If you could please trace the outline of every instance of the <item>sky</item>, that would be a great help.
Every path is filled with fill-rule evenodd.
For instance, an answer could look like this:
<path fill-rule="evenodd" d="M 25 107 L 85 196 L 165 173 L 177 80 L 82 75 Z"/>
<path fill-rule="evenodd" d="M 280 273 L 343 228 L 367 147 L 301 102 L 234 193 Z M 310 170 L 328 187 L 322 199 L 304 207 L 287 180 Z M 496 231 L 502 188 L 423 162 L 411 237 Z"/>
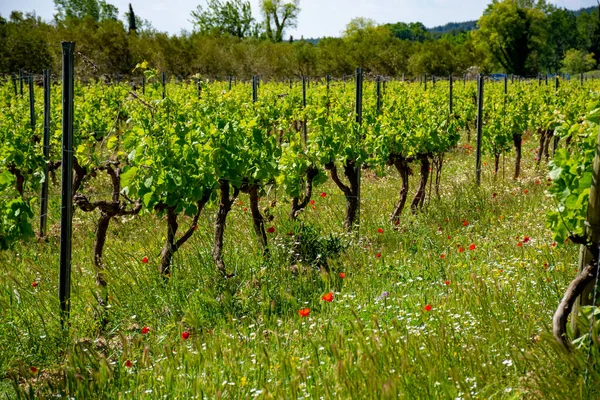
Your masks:
<path fill-rule="evenodd" d="M 421 22 L 428 27 L 443 25 L 449 22 L 460 22 L 478 19 L 490 1 L 484 0 L 306 0 L 300 0 L 300 11 L 297 28 L 286 31 L 286 37 L 291 35 L 296 39 L 303 38 L 314 38 L 328 36 L 340 36 L 345 27 L 353 18 L 364 17 L 373 19 L 378 23 L 411 22 Z M 135 13 L 143 19 L 149 20 L 157 30 L 177 34 L 184 30 L 191 31 L 190 12 L 196 8 L 198 4 L 206 5 L 206 0 L 106 0 L 118 8 L 120 17 L 124 19 L 123 15 L 131 2 Z M 13 10 L 28 12 L 34 11 L 45 20 L 52 20 L 55 12 L 53 0 L 0 0 L 0 15 L 8 17 Z M 596 5 L 596 0 L 555 0 L 550 3 L 573 10 Z M 250 0 L 255 18 L 260 19 L 259 0 Z"/>

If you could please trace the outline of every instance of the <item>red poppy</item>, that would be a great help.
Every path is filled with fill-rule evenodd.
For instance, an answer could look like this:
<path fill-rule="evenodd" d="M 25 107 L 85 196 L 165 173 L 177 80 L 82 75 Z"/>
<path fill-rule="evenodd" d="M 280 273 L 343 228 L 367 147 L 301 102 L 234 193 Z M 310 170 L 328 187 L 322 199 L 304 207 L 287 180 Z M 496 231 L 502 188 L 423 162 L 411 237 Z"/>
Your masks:
<path fill-rule="evenodd" d="M 141 333 L 143 334 L 147 334 L 149 332 L 150 328 L 146 326 L 142 328 Z"/>
<path fill-rule="evenodd" d="M 377 230 L 379 234 L 382 234 L 384 232 L 382 228 L 378 228 L 378 230 Z"/>
<path fill-rule="evenodd" d="M 292 232 L 288 232 L 287 234 L 288 236 L 292 236 L 295 234 Z"/>
<path fill-rule="evenodd" d="M 448 280 L 446 280 L 445 283 L 445 285 L 450 285 L 450 281 Z"/>
<path fill-rule="evenodd" d="M 144 256 L 142 259 L 142 263 L 148 263 L 149 260 L 147 256 Z"/>
<path fill-rule="evenodd" d="M 432 307 L 430 304 L 428 304 L 424 307 L 425 311 L 429 311 L 427 312 L 431 311 Z"/>
<path fill-rule="evenodd" d="M 520 243 L 519 241 L 517 244 L 518 247 L 521 247 L 522 245 L 521 241 Z"/>
<path fill-rule="evenodd" d="M 458 253 L 461 253 L 465 251 L 466 250 L 462 247 L 460 247 L 458 251 L 460 252 Z"/>
<path fill-rule="evenodd" d="M 327 302 L 332 302 L 334 297 L 332 292 L 329 292 L 321 297 L 321 299 Z"/>
<path fill-rule="evenodd" d="M 247 208 L 245 206 L 243 210 L 245 212 L 247 212 Z"/>
<path fill-rule="evenodd" d="M 463 220 L 462 222 L 462 226 L 466 227 L 467 225 L 468 227 L 469 223 L 467 220 Z"/>
<path fill-rule="evenodd" d="M 126 359 L 125 365 L 127 368 L 131 368 L 132 366 L 132 362 L 128 359 L 127 361 Z"/>
<path fill-rule="evenodd" d="M 446 255 L 445 254 L 441 254 L 440 257 L 442 259 L 444 259 Z"/>
<path fill-rule="evenodd" d="M 268 228 L 267 231 L 269 233 L 274 233 L 275 231 L 275 230 L 274 226 L 272 226 Z"/>
<path fill-rule="evenodd" d="M 497 193 L 493 193 L 492 196 L 494 199 L 497 195 Z"/>
<path fill-rule="evenodd" d="M 320 195 L 320 197 L 324 198 L 325 197 L 328 195 L 324 192 L 323 191 Z"/>
<path fill-rule="evenodd" d="M 553 242 L 551 246 L 554 247 L 556 247 L 556 242 Z"/>
<path fill-rule="evenodd" d="M 450 234 L 449 236 L 448 234 L 447 239 L 450 240 L 451 238 Z"/>
<path fill-rule="evenodd" d="M 381 256 L 381 253 L 376 253 L 375 257 L 378 258 L 382 257 Z"/>
<path fill-rule="evenodd" d="M 541 181 L 537 180 L 536 179 L 535 184 L 539 185 L 541 183 L 539 182 Z"/>
<path fill-rule="evenodd" d="M 191 334 L 187 331 L 185 331 L 181 333 L 181 337 L 184 341 L 185 340 L 189 339 L 190 335 Z"/>
<path fill-rule="evenodd" d="M 244 202 L 240 201 L 239 200 L 238 205 L 242 206 L 240 205 L 243 205 L 243 203 Z"/>
<path fill-rule="evenodd" d="M 30 367 L 30 371 L 35 374 L 36 372 L 37 374 L 38 370 L 35 366 L 31 366 L 33 367 Z"/>
<path fill-rule="evenodd" d="M 33 287 L 37 287 L 38 286 L 38 282 L 37 281 L 33 281 L 31 285 Z"/>
<path fill-rule="evenodd" d="M 471 250 L 471 251 L 476 249 L 476 245 L 472 244 L 469 246 L 469 250 Z"/>
<path fill-rule="evenodd" d="M 399 225 L 399 219 L 397 219 L 396 218 L 395 223 L 396 226 Z"/>
<path fill-rule="evenodd" d="M 311 205 L 314 205 L 315 204 L 315 200 L 313 199 L 311 199 L 310 202 Z"/>
<path fill-rule="evenodd" d="M 528 189 L 525 189 L 523 193 L 526 194 L 529 192 Z"/>
<path fill-rule="evenodd" d="M 524 236 L 523 241 L 523 243 L 526 243 L 530 241 L 530 237 L 528 236 Z"/>
<path fill-rule="evenodd" d="M 308 317 L 310 313 L 310 308 L 299 309 L 298 314 L 302 317 Z"/>
<path fill-rule="evenodd" d="M 340 271 L 339 276 L 341 279 L 345 279 L 346 276 L 345 272 L 341 272 Z"/>

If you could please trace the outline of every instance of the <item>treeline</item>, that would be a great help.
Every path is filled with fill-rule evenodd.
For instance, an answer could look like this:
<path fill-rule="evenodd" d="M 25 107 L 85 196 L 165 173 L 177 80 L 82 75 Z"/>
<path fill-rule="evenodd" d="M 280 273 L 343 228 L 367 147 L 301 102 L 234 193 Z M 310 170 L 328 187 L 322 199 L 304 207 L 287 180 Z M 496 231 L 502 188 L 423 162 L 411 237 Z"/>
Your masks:
<path fill-rule="evenodd" d="M 61 41 L 76 41 L 78 76 L 130 75 L 138 62 L 146 61 L 153 67 L 172 76 L 187 77 L 197 74 L 211 78 L 233 76 L 244 78 L 257 74 L 268 80 L 298 76 L 350 75 L 358 65 L 368 73 L 392 76 L 416 77 L 424 74 L 435 75 L 461 74 L 473 69 L 483 72 L 506 72 L 525 76 L 539 73 L 584 72 L 595 67 L 600 58 L 600 16 L 597 9 L 579 14 L 549 5 L 542 1 L 529 6 L 515 0 L 496 1 L 489 5 L 478 24 L 478 29 L 470 31 L 460 29 L 441 35 L 430 32 L 420 23 L 378 25 L 372 20 L 358 18 L 350 22 L 340 38 L 323 38 L 315 42 L 282 38 L 287 27 L 273 24 L 267 12 L 265 22 L 255 22 L 243 0 L 226 1 L 210 0 L 208 9 L 199 8 L 191 14 L 196 20 L 194 31 L 173 35 L 157 31 L 146 21 L 139 21 L 131 8 L 124 21 L 119 20 L 117 9 L 104 1 L 86 0 L 92 11 L 65 9 L 68 0 L 56 1 L 58 13 L 55 21 L 47 22 L 35 15 L 15 11 L 7 19 L 0 17 L 0 73 L 13 73 L 22 69 L 29 73 L 40 73 L 44 68 L 60 73 Z M 225 6 L 245 12 L 239 26 L 233 21 L 219 19 L 219 7 Z M 268 0 L 263 3 L 285 6 L 290 4 Z M 300 10 L 295 0 L 295 18 Z"/>

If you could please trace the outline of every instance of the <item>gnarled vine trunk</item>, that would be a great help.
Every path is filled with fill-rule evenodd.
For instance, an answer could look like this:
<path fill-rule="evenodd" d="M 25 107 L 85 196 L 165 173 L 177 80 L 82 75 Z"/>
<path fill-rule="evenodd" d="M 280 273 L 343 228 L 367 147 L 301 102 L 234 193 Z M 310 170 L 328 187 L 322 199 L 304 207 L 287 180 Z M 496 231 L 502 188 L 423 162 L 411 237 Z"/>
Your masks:
<path fill-rule="evenodd" d="M 344 166 L 344 173 L 349 183 L 349 185 L 344 184 L 339 177 L 337 170 L 337 168 L 333 162 L 326 164 L 325 167 L 330 173 L 332 179 L 344 194 L 346 199 L 346 213 L 344 221 L 344 227 L 349 231 L 353 230 L 359 210 L 359 198 L 360 174 L 357 168 L 355 160 L 348 159 Z"/>
<path fill-rule="evenodd" d="M 393 223 L 397 221 L 403 210 L 407 200 L 409 188 L 409 179 L 410 169 L 408 164 L 408 160 L 400 156 L 394 156 L 391 161 L 401 177 L 402 185 L 400 192 L 399 199 L 394 209 L 389 218 L 389 222 Z"/>
<path fill-rule="evenodd" d="M 176 241 L 176 235 L 179 227 L 178 220 L 178 214 L 175 212 L 176 206 L 166 207 L 167 213 L 167 234 L 163 248 L 161 251 L 161 261 L 159 269 L 162 274 L 166 276 L 170 274 L 173 255 L 177 252 L 182 245 L 190 239 L 197 227 L 199 217 L 204 207 L 210 199 L 211 191 L 206 191 L 196 205 L 197 210 L 187 231 Z"/>
<path fill-rule="evenodd" d="M 255 232 L 258 237 L 261 248 L 265 257 L 268 257 L 269 254 L 267 237 L 264 225 L 264 218 L 260 211 L 258 203 L 258 188 L 259 190 L 258 184 L 249 185 L 248 192 L 250 200 L 250 208 L 253 221 L 253 225 Z"/>
<path fill-rule="evenodd" d="M 128 209 L 128 204 L 120 201 L 120 175 L 121 169 L 118 167 L 114 167 L 110 163 L 97 169 L 107 171 L 111 179 L 112 183 L 112 197 L 111 201 L 103 201 L 91 202 L 87 197 L 80 193 L 76 193 L 73 198 L 75 206 L 79 207 L 83 212 L 90 212 L 97 209 L 101 211 L 96 232 L 93 256 L 93 261 L 98 289 L 96 296 L 99 305 L 104 309 L 108 303 L 107 284 L 104 274 L 103 251 L 106 243 L 106 239 L 111 219 L 117 216 L 134 215 L 139 213 L 141 209 L 141 204 L 139 200 L 132 204 L 132 208 Z M 106 318 L 102 318 L 102 326 L 105 326 L 107 322 Z"/>
<path fill-rule="evenodd" d="M 513 179 L 518 179 L 518 178 L 520 174 L 521 163 L 522 151 L 522 134 L 513 134 L 512 139 L 513 137 L 513 142 L 515 149 L 515 167 Z"/>
<path fill-rule="evenodd" d="M 312 196 L 313 186 L 313 182 L 315 178 L 318 174 L 318 169 L 314 166 L 310 166 L 307 168 L 306 175 L 305 188 L 302 200 L 300 200 L 300 196 L 297 196 L 292 199 L 292 205 L 289 217 L 292 221 L 297 219 L 299 213 L 306 208 L 310 201 Z"/>
<path fill-rule="evenodd" d="M 411 212 L 416 213 L 418 208 L 422 208 L 425 198 L 426 188 L 430 170 L 430 166 L 429 155 L 423 154 L 418 156 L 418 158 L 421 162 L 420 175 L 421 176 L 419 185 L 416 193 L 411 204 Z"/>
<path fill-rule="evenodd" d="M 214 241 L 213 245 L 212 256 L 218 271 L 224 276 L 226 276 L 226 266 L 222 258 L 224 238 L 224 234 L 226 225 L 226 218 L 233 204 L 239 193 L 239 188 L 234 187 L 234 193 L 230 197 L 230 184 L 228 180 L 221 179 L 219 182 L 220 193 L 217 213 L 215 219 Z"/>

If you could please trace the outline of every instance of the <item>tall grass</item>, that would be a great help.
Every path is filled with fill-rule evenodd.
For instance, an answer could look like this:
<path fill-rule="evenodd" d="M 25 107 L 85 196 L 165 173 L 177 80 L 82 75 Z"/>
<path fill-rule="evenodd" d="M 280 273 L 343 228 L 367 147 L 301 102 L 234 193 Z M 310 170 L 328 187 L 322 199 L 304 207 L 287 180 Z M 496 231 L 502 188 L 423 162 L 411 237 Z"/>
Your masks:
<path fill-rule="evenodd" d="M 383 178 L 367 171 L 363 178 L 361 225 L 358 234 L 345 234 L 343 229 L 344 199 L 330 182 L 320 189 L 314 203 L 299 217 L 319 240 L 336 237 L 346 250 L 328 260 L 331 273 L 323 273 L 306 262 L 292 266 L 295 236 L 287 235 L 299 227 L 287 221 L 289 204 L 273 189 L 260 200 L 265 205 L 275 200 L 270 260 L 263 258 L 251 224 L 247 198 L 242 195 L 231 213 L 226 234 L 225 260 L 234 277 L 223 281 L 215 270 L 211 258 L 213 207 L 204 212 L 196 235 L 176 254 L 168 283 L 158 273 L 159 253 L 166 231 L 165 223 L 148 214 L 111 224 L 105 257 L 109 297 L 108 326 L 101 328 L 91 259 L 96 216 L 76 211 L 74 228 L 72 313 L 68 329 L 60 329 L 57 294 L 58 246 L 57 225 L 47 242 L 20 243 L 13 251 L 0 253 L 0 370 L 5 372 L 0 392 L 9 398 L 54 398 L 58 395 L 80 399 L 151 398 L 502 398 L 574 399 L 599 397 L 600 387 L 596 350 L 564 354 L 554 343 L 549 333 L 552 313 L 577 267 L 575 246 L 554 243 L 544 225 L 545 212 L 553 203 L 547 196 L 545 172 L 533 168 L 533 155 L 525 160 L 524 179 L 516 182 L 492 175 L 491 166 L 485 166 L 482 187 L 473 186 L 473 157 L 460 149 L 450 154 L 444 168 L 440 198 L 430 197 L 422 212 L 412 216 L 407 209 L 396 227 L 386 223 L 401 186 L 393 171 Z M 333 302 L 322 301 L 321 296 L 332 291 Z M 311 308 L 309 317 L 301 317 L 297 310 Z M 58 223 L 58 198 L 51 208 Z M 182 339 L 182 332 L 190 332 L 189 340 Z M 419 177 L 411 177 L 413 191 Z"/>

